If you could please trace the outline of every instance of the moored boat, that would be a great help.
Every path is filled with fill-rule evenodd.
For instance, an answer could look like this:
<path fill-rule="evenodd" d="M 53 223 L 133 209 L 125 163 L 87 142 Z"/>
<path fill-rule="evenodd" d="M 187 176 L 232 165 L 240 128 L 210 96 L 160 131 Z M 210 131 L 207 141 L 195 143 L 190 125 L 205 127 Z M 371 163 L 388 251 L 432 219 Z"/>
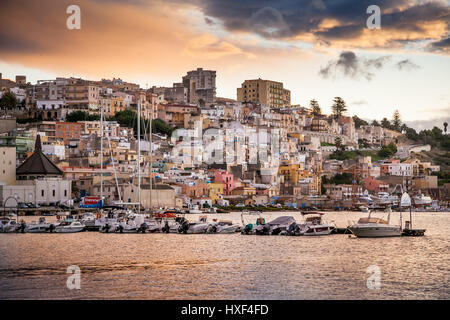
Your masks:
<path fill-rule="evenodd" d="M 58 225 L 56 226 L 54 232 L 57 233 L 75 233 L 79 232 L 84 231 L 85 227 L 81 222 L 72 220 L 73 219 L 67 219 L 62 222 Z"/>
<path fill-rule="evenodd" d="M 336 228 L 335 224 L 322 221 L 322 216 L 325 215 L 321 212 L 310 211 L 305 211 L 301 213 L 303 216 L 310 215 L 306 218 L 304 223 L 299 225 L 300 230 L 300 234 L 306 236 L 313 236 L 330 235 Z"/>

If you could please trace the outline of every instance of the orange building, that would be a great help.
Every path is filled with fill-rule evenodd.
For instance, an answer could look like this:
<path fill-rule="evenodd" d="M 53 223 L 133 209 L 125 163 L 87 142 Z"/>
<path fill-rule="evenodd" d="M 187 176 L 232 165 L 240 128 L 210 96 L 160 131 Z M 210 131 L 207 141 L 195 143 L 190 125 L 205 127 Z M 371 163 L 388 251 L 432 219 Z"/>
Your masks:
<path fill-rule="evenodd" d="M 55 129 L 55 138 L 59 139 L 63 139 L 65 143 L 70 139 L 75 139 L 80 138 L 81 134 L 82 125 L 81 123 L 67 122 L 56 122 Z"/>

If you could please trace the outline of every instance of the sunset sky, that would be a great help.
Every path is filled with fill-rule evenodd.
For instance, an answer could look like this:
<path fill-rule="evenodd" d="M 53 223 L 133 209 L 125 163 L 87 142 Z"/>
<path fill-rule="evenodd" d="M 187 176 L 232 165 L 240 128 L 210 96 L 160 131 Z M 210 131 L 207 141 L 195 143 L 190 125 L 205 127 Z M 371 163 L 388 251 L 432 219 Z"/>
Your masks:
<path fill-rule="evenodd" d="M 254 0 L 127 0 L 69 0 L 1 0 L 0 5 L 0 70 L 5 78 L 14 79 L 16 74 L 25 74 L 32 83 L 38 80 L 73 76 L 94 80 L 117 77 L 146 86 L 169 86 L 174 82 L 179 82 L 187 71 L 200 67 L 217 70 L 217 96 L 236 99 L 236 89 L 246 79 L 260 78 L 280 81 L 291 91 L 292 103 L 307 106 L 312 98 L 317 99 L 324 112 L 329 113 L 333 97 L 340 96 L 348 103 L 349 115 L 356 114 L 365 119 L 391 118 L 394 110 L 398 108 L 404 120 L 418 128 L 450 121 L 450 16 L 449 1 L 401 0 L 376 1 L 372 0 L 280 0 L 276 1 Z M 81 7 L 81 30 L 68 30 L 66 8 L 73 3 Z M 381 30 L 370 30 L 366 27 L 367 7 L 374 4 L 381 8 Z"/>

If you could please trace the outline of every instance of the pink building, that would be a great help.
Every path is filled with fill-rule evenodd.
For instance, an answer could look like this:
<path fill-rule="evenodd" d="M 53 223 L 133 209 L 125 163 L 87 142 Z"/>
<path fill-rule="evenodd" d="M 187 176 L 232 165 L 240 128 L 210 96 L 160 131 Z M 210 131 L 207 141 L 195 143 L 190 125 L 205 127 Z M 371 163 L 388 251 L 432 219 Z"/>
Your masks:
<path fill-rule="evenodd" d="M 215 171 L 214 180 L 215 183 L 223 183 L 224 185 L 224 194 L 226 195 L 230 195 L 232 194 L 233 186 L 233 180 L 234 178 L 232 174 L 228 173 L 225 171 Z"/>

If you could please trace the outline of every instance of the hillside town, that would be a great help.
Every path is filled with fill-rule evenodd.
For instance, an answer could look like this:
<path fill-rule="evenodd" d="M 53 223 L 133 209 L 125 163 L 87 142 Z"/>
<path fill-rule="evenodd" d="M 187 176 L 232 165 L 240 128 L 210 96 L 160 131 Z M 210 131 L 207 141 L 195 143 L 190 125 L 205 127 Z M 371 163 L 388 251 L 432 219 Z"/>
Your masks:
<path fill-rule="evenodd" d="M 236 99 L 216 97 L 216 71 L 198 68 L 188 72 L 169 87 L 152 86 L 148 88 L 116 78 L 97 81 L 71 77 L 41 80 L 32 85 L 22 74 L 11 80 L 0 77 L 0 164 L 0 203 L 5 207 L 31 208 L 46 207 L 70 207 L 82 205 L 85 199 L 100 199 L 102 205 L 136 205 L 145 210 L 169 209 L 203 210 L 214 208 L 317 208 L 335 210 L 397 206 L 402 192 L 409 191 L 416 207 L 438 210 L 448 207 L 450 184 L 448 180 L 448 166 L 420 156 L 439 147 L 423 140 L 412 140 L 408 126 L 401 125 L 400 116 L 396 111 L 392 121 L 370 122 L 348 115 L 345 101 L 337 96 L 332 102 L 332 114 L 325 115 L 315 99 L 307 106 L 291 105 L 291 93 L 281 82 L 259 79 L 243 79 L 236 91 Z M 445 123 L 443 130 L 436 128 L 441 137 L 447 135 Z"/>

